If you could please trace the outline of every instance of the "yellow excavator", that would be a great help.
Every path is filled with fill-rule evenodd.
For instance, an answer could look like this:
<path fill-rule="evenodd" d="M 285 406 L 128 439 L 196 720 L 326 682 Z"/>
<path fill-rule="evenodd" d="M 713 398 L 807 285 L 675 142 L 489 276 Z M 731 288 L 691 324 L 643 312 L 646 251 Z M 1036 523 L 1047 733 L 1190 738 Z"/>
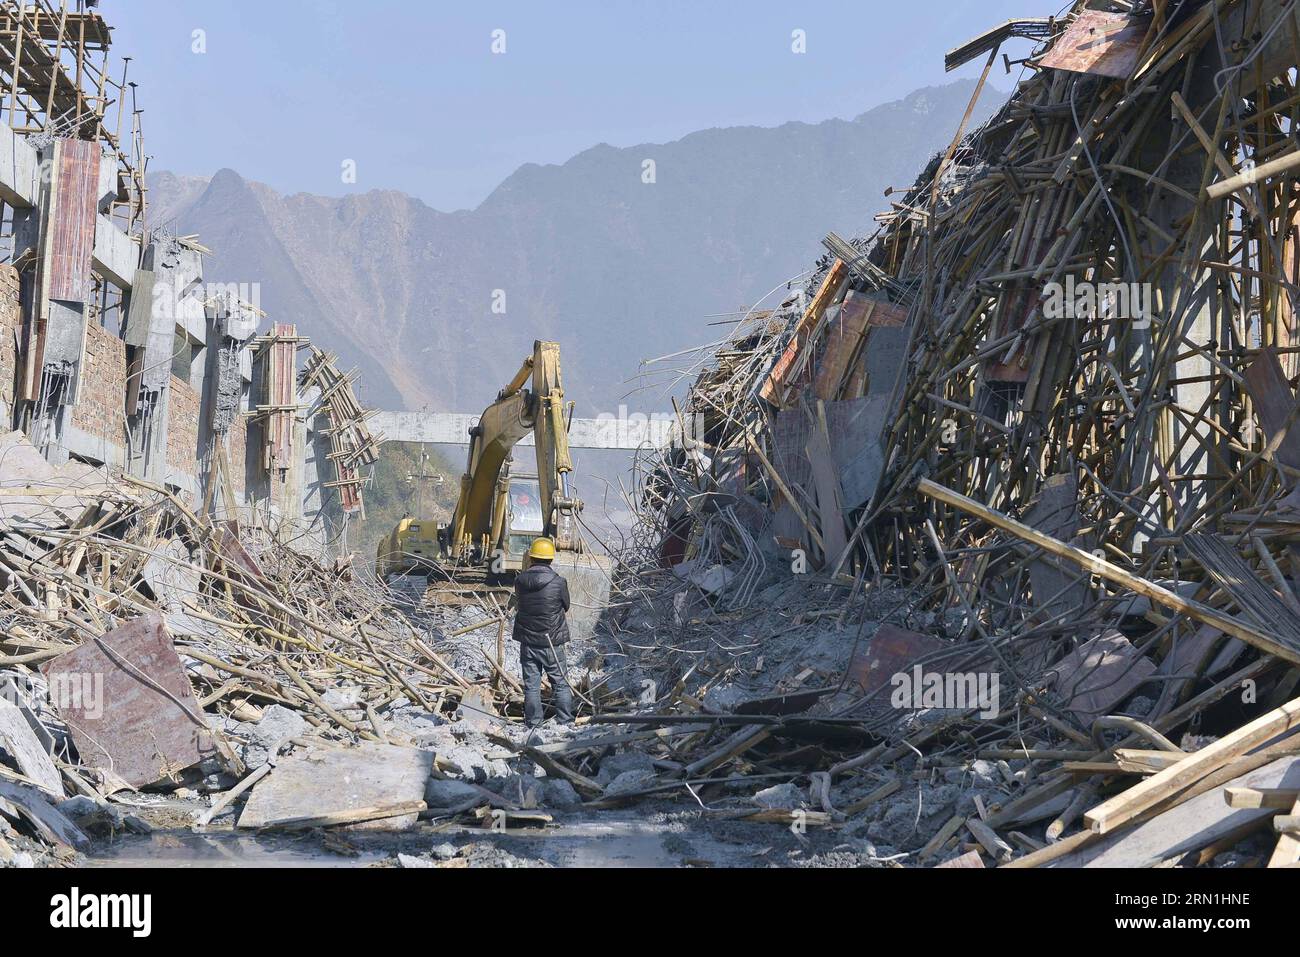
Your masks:
<path fill-rule="evenodd" d="M 484 570 L 492 580 L 506 580 L 527 565 L 527 550 L 534 537 L 552 538 L 556 549 L 555 569 L 568 580 L 571 597 L 570 627 L 576 637 L 588 634 L 609 598 L 610 560 L 588 551 L 578 529 L 578 515 L 584 506 L 569 487 L 573 466 L 568 444 L 568 425 L 561 378 L 559 344 L 536 340 L 532 354 L 471 429 L 466 471 L 461 480 L 460 494 L 450 521 L 442 525 L 422 519 L 405 519 L 377 546 L 377 573 L 382 577 L 431 567 L 454 576 L 458 569 Z M 511 452 L 531 432 L 535 442 L 536 474 L 511 469 Z"/>

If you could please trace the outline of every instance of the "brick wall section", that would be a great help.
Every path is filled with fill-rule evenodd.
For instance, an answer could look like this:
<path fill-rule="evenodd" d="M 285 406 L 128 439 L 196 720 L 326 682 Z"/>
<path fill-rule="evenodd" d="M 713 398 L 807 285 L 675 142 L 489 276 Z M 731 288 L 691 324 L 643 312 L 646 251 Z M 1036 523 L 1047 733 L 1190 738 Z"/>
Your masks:
<path fill-rule="evenodd" d="M 168 411 L 167 460 L 169 468 L 186 475 L 195 476 L 198 468 L 196 460 L 197 454 L 200 401 L 198 394 L 186 383 L 172 375 L 170 382 L 170 394 Z"/>
<path fill-rule="evenodd" d="M 6 410 L 12 410 L 15 392 L 15 382 L 17 367 L 17 351 L 15 334 L 21 334 L 22 316 L 19 300 L 19 273 L 9 264 L 0 264 L 0 402 Z M 0 423 L 7 429 L 9 422 Z"/>
<path fill-rule="evenodd" d="M 234 420 L 229 431 L 227 451 L 227 460 L 230 466 L 231 478 L 236 494 L 242 497 L 246 492 L 246 466 L 248 438 L 248 423 L 247 414 L 239 414 Z"/>
<path fill-rule="evenodd" d="M 78 398 L 72 413 L 72 424 L 87 433 L 118 445 L 124 444 L 123 432 L 126 368 L 125 345 L 122 340 L 97 325 L 88 325 Z"/>

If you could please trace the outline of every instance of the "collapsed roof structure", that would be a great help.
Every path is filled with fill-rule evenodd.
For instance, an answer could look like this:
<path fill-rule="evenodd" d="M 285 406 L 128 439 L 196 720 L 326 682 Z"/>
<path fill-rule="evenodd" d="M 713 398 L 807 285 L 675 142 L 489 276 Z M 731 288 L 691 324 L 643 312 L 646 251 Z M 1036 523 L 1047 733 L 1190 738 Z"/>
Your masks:
<path fill-rule="evenodd" d="M 1080 863 L 1115 851 L 1101 839 L 1267 763 L 1248 751 L 1300 721 L 1300 626 L 1300 434 L 1296 427 L 1300 340 L 1295 311 L 1300 265 L 1297 53 L 1300 7 L 1280 0 L 1142 0 L 1132 3 L 1077 2 L 1061 17 L 1008 22 L 950 53 L 948 67 L 986 56 L 972 107 L 1007 36 L 1031 37 L 1038 45 L 1013 96 L 985 125 L 957 133 L 905 191 L 892 192 L 875 234 L 848 241 L 831 234 L 808 282 L 774 311 L 750 313 L 703 362 L 681 414 L 702 426 L 643 466 L 641 550 L 646 566 L 669 566 L 709 595 L 715 612 L 747 607 L 765 574 L 806 560 L 842 589 L 840 621 L 865 588 L 907 587 L 943 635 L 895 634 L 894 664 L 946 672 L 997 671 L 1008 694 L 993 718 L 962 709 L 908 738 L 897 710 L 892 740 L 832 769 L 838 774 L 904 755 L 967 751 L 1024 757 L 1035 783 L 970 829 L 987 850 L 989 834 L 1050 806 L 1049 846 L 1028 838 L 1014 850 L 1024 863 Z M 1184 753 L 1165 736 L 1198 727 L 1217 703 L 1259 683 L 1258 721 L 1223 737 L 1219 754 Z M 864 680 L 834 714 L 866 716 L 889 694 L 888 673 Z M 1136 746 L 1177 752 L 1137 787 L 1122 749 Z M 1300 843 L 1284 835 L 1271 863 L 1295 863 Z M 1226 834 L 1207 826 L 1204 845 L 1168 841 L 1165 850 L 1200 850 Z M 928 851 L 959 850 L 962 819 Z M 863 661 L 882 658 L 868 640 Z"/>

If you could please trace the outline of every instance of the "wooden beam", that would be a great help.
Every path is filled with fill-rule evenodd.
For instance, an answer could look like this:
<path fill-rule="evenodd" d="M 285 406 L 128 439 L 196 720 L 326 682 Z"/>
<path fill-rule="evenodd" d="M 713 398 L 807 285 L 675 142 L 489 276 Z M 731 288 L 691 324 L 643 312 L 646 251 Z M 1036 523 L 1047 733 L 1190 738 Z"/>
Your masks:
<path fill-rule="evenodd" d="M 1300 788 L 1271 788 L 1229 787 L 1224 790 L 1225 801 L 1229 807 L 1241 809 L 1275 808 L 1280 809 L 1290 809 L 1300 798 Z"/>
<path fill-rule="evenodd" d="M 1279 826 L 1278 830 L 1282 832 L 1274 851 L 1268 863 L 1268 868 L 1273 868 L 1293 866 L 1300 862 L 1300 833 L 1293 829 L 1284 829 Z M 1295 822 L 1300 814 L 1300 798 L 1297 798 L 1291 809 L 1291 814 L 1285 817 L 1291 822 Z"/>
<path fill-rule="evenodd" d="M 1131 820 L 1145 810 L 1170 797 L 1263 743 L 1300 725 L 1300 699 L 1295 699 L 1228 734 L 1200 750 L 1187 755 L 1182 761 L 1148 778 L 1088 811 L 1084 816 L 1094 832 L 1103 834 Z"/>
<path fill-rule="evenodd" d="M 1295 664 L 1300 664 L 1300 649 L 1293 648 L 1238 619 L 1175 593 L 1094 555 L 1055 539 L 952 490 L 926 479 L 921 479 L 918 486 L 920 492 L 934 499 L 956 507 L 1041 548 L 1052 554 L 1065 559 L 1105 579 L 1146 597 L 1163 606 L 1237 637 L 1256 648 Z"/>

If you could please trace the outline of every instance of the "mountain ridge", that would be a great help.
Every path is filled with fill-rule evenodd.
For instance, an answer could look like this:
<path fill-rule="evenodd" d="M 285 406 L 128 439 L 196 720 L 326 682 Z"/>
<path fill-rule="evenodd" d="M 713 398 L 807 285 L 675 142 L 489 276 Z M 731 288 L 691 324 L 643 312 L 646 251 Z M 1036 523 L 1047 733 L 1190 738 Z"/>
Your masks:
<path fill-rule="evenodd" d="M 226 168 L 208 176 L 150 173 L 150 220 L 180 234 L 196 233 L 213 252 L 205 270 L 210 281 L 259 283 L 260 304 L 273 321 L 297 323 L 301 331 L 360 369 L 362 401 L 370 406 L 475 411 L 490 401 L 539 338 L 562 342 L 566 390 L 584 417 L 618 409 L 619 402 L 657 408 L 666 397 L 623 398 L 641 359 L 689 348 L 708 335 L 703 317 L 741 309 L 818 258 L 826 231 L 858 232 L 883 205 L 883 188 L 911 182 L 920 166 L 948 142 L 970 99 L 972 82 L 923 89 L 847 119 L 700 129 L 671 142 L 620 147 L 598 143 L 557 164 L 524 163 L 472 210 L 440 211 L 401 191 L 378 188 L 331 198 L 303 192 L 284 194 Z M 983 122 L 1002 97 L 987 89 L 971 122 Z M 642 182 L 643 160 L 654 160 L 654 183 Z"/>

